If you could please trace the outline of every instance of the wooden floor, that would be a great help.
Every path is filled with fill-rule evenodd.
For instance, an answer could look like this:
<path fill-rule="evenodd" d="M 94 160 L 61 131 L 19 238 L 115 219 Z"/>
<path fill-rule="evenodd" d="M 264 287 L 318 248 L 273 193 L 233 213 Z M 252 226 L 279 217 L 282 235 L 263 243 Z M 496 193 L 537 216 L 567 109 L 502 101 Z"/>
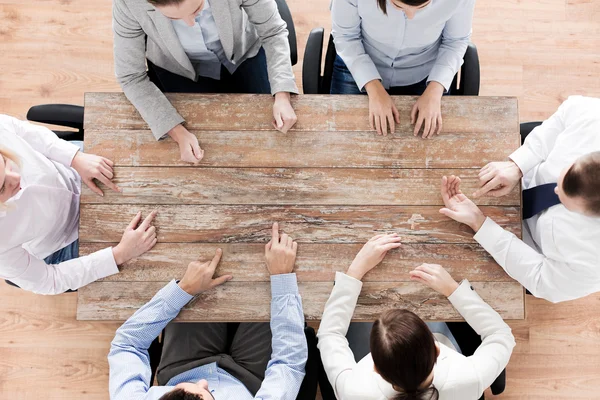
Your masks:
<path fill-rule="evenodd" d="M 549 116 L 569 94 L 600 96 L 600 0 L 477 0 L 473 39 L 479 48 L 482 67 L 482 95 L 515 95 L 519 97 L 521 120 L 543 119 Z M 119 91 L 113 76 L 110 0 L 0 0 L 0 112 L 23 118 L 31 105 L 56 102 L 82 104 L 84 91 Z M 106 356 L 117 324 L 75 322 L 76 294 L 47 297 L 37 296 L 0 284 L 0 399 L 107 399 L 108 370 Z M 557 305 L 527 297 L 527 321 L 511 323 L 517 338 L 517 346 L 508 369 L 508 387 L 502 399 L 597 399 L 600 386 L 600 294 L 576 301 Z M 301 50 L 310 29 L 318 25 L 329 27 L 328 0 L 288 0 L 296 23 L 299 45 Z M 300 67 L 296 66 L 297 77 L 300 84 Z"/>

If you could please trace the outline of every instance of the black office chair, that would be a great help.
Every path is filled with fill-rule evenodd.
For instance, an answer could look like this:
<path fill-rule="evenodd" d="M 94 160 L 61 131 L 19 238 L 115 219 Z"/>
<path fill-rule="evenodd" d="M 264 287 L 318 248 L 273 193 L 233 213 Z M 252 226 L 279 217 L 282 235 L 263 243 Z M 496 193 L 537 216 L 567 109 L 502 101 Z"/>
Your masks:
<path fill-rule="evenodd" d="M 317 393 L 317 389 L 319 377 L 319 371 L 323 369 L 319 351 L 317 347 L 317 339 L 315 331 L 312 327 L 306 326 L 304 330 L 306 336 L 308 348 L 308 357 L 306 365 L 306 373 L 298 394 L 296 400 L 315 400 Z M 151 369 L 151 384 L 154 384 L 157 369 L 161 359 L 164 340 L 165 330 L 163 330 L 162 335 L 154 340 L 148 350 Z"/>
<path fill-rule="evenodd" d="M 528 135 L 538 126 L 539 126 L 544 122 L 540 121 L 537 121 L 533 122 L 529 122 L 521 123 L 520 126 L 520 132 L 522 144 L 523 144 Z"/>
<path fill-rule="evenodd" d="M 330 90 L 333 71 L 333 66 L 336 55 L 335 45 L 331 34 L 329 40 L 323 68 L 321 68 L 322 53 L 324 34 L 324 28 L 315 28 L 310 33 L 305 50 L 303 65 L 303 73 L 302 77 L 304 94 L 329 94 Z M 464 62 L 461 68 L 461 82 L 460 87 L 457 86 L 458 82 L 458 73 L 455 77 L 451 85 L 450 90 L 453 95 L 462 95 L 475 96 L 479 95 L 480 83 L 480 69 L 478 53 L 476 46 L 471 42 L 466 51 L 464 58 Z"/>

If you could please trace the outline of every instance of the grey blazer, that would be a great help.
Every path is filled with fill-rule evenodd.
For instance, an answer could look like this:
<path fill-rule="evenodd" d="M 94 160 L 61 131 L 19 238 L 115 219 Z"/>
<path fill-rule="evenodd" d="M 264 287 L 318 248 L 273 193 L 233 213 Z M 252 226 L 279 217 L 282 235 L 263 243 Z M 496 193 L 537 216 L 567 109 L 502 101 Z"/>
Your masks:
<path fill-rule="evenodd" d="M 116 77 L 126 96 L 136 108 L 147 123 L 156 139 L 160 139 L 171 129 L 185 121 L 162 93 L 149 79 L 147 73 L 146 58 L 156 65 L 176 74 L 195 80 L 196 74 L 193 66 L 182 47 L 169 19 L 145 0 L 113 0 L 114 59 Z M 219 32 L 219 36 L 226 56 L 232 63 L 239 64 L 257 54 L 261 46 L 265 48 L 271 90 L 273 94 L 280 92 L 298 93 L 290 59 L 287 24 L 281 19 L 275 0 L 217 0 L 211 2 L 211 9 Z"/>

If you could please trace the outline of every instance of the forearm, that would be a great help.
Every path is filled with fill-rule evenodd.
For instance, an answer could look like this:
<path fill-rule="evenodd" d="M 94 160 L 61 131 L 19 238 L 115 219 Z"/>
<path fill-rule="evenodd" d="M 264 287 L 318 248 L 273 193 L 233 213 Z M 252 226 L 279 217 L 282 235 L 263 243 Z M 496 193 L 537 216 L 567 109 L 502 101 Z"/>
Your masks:
<path fill-rule="evenodd" d="M 305 367 L 308 355 L 308 351 L 306 339 L 304 332 L 304 317 L 301 300 L 298 290 L 295 274 L 272 275 L 271 280 L 272 299 L 271 308 L 272 356 L 267 366 L 264 380 L 255 398 L 260 399 L 271 399 L 292 400 L 296 398 L 305 374 Z"/>

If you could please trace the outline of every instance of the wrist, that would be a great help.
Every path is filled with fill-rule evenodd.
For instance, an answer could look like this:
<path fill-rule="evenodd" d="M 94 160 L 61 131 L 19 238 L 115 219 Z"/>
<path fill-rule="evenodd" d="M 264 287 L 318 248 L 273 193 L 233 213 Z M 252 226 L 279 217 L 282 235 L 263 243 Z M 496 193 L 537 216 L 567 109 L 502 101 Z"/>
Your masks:
<path fill-rule="evenodd" d="M 180 280 L 178 283 L 178 286 L 189 295 L 193 296 L 196 294 L 192 293 L 192 292 L 191 288 L 188 286 L 184 280 Z"/>
<path fill-rule="evenodd" d="M 369 96 L 374 95 L 378 95 L 382 90 L 386 91 L 382 84 L 380 80 L 376 79 L 370 81 L 365 84 L 364 88 Z"/>
<path fill-rule="evenodd" d="M 484 223 L 486 219 L 486 217 L 480 210 L 479 213 L 477 215 L 475 220 L 470 226 L 476 234 L 480 229 L 481 227 Z"/>
<path fill-rule="evenodd" d="M 440 83 L 436 81 L 430 81 L 428 84 L 426 89 L 424 93 L 429 93 L 427 94 L 435 95 L 441 98 L 443 95 L 445 91 L 445 87 Z"/>
<path fill-rule="evenodd" d="M 123 254 L 122 247 L 121 249 L 120 244 L 112 248 L 113 255 L 116 265 L 121 265 L 128 261 Z"/>
<path fill-rule="evenodd" d="M 510 158 L 510 162 L 513 164 L 513 168 L 516 168 L 516 172 L 517 170 L 518 172 L 519 179 L 523 178 L 523 173 L 518 165 L 518 164 L 511 159 Z"/>
<path fill-rule="evenodd" d="M 454 281 L 453 282 L 447 289 L 445 293 L 443 293 L 445 297 L 450 297 L 456 290 L 459 286 L 458 282 Z"/>
<path fill-rule="evenodd" d="M 169 130 L 167 134 L 175 141 L 178 142 L 182 135 L 185 130 L 184 126 L 180 124 Z"/>
<path fill-rule="evenodd" d="M 365 274 L 360 268 L 354 267 L 352 264 L 348 269 L 346 273 L 346 275 L 347 275 L 360 281 L 364 276 Z"/>
<path fill-rule="evenodd" d="M 274 95 L 276 101 L 283 100 L 291 101 L 291 94 L 288 92 L 279 92 Z"/>
<path fill-rule="evenodd" d="M 73 157 L 71 161 L 70 167 L 76 170 L 77 170 L 77 165 L 79 157 L 80 159 L 81 154 L 80 150 L 77 150 L 77 151 Z"/>

